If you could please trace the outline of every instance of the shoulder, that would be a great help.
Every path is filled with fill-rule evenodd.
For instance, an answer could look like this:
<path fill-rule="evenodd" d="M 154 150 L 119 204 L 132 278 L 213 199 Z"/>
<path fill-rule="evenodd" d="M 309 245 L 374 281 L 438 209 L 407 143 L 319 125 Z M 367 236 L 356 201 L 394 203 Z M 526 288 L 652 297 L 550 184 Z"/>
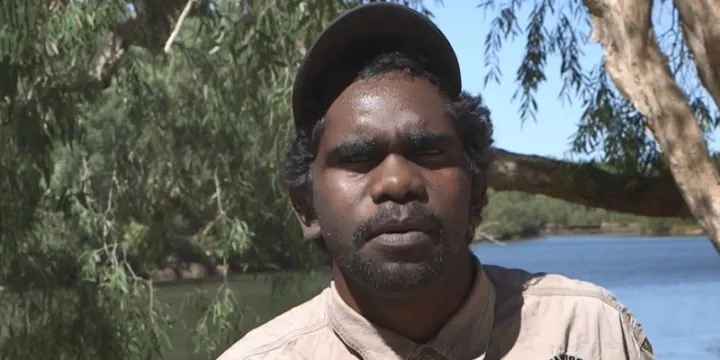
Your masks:
<path fill-rule="evenodd" d="M 635 348 L 641 359 L 647 359 L 646 353 L 651 354 L 652 350 L 649 340 L 640 323 L 630 310 L 625 306 L 607 289 L 592 283 L 556 274 L 528 272 L 520 269 L 512 269 L 485 264 L 484 270 L 495 286 L 498 301 L 522 302 L 522 317 L 526 319 L 535 318 L 552 317 L 558 325 L 565 318 L 567 327 L 571 328 L 581 324 L 585 326 L 592 326 L 605 334 L 596 334 L 606 338 L 613 338 L 617 341 L 623 341 Z"/>
<path fill-rule="evenodd" d="M 223 353 L 217 360 L 257 360 L 270 358 L 274 359 L 282 359 L 283 355 L 276 353 L 293 342 L 297 346 L 303 346 L 303 344 L 298 344 L 298 340 L 312 335 L 326 328 L 328 324 L 325 308 L 327 289 L 318 295 L 304 303 L 293 308 L 262 325 L 252 330 Z M 299 354 L 295 353 L 291 357 L 296 360 Z"/>
<path fill-rule="evenodd" d="M 607 306 L 619 312 L 627 313 L 627 316 L 631 316 L 627 310 L 615 297 L 609 290 L 595 284 L 557 274 L 543 273 L 534 273 L 519 269 L 514 269 L 491 265 L 484 265 L 484 270 L 493 283 L 500 296 L 521 296 L 525 298 L 535 298 L 551 300 L 574 301 L 586 301 L 596 306 Z"/>

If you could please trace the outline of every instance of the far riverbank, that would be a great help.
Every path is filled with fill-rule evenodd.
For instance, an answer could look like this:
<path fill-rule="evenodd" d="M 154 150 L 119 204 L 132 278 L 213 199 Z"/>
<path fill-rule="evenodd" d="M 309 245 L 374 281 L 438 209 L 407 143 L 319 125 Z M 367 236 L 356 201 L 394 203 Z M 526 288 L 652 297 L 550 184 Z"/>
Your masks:
<path fill-rule="evenodd" d="M 537 239 L 548 236 L 575 235 L 616 235 L 639 236 L 693 236 L 704 235 L 704 231 L 698 225 L 679 225 L 664 227 L 650 228 L 637 223 L 623 224 L 606 222 L 598 225 L 560 227 L 549 223 L 546 227 L 527 226 L 511 231 L 507 229 L 497 229 L 493 232 L 488 232 L 484 234 L 490 236 L 492 242 L 505 242 Z M 190 263 L 171 268 L 157 269 L 151 273 L 152 280 L 159 284 L 173 283 L 179 281 L 202 281 L 208 278 L 222 279 L 223 275 L 286 273 L 286 269 L 280 269 L 243 272 L 216 265 L 213 269 L 196 263 Z M 478 236 L 476 242 L 483 242 L 483 236 Z"/>
<path fill-rule="evenodd" d="M 559 235 L 618 235 L 641 236 L 697 236 L 705 234 L 704 230 L 698 225 L 688 225 L 684 224 L 674 225 L 666 225 L 659 223 L 652 227 L 644 226 L 643 224 L 635 223 L 624 224 L 608 222 L 598 224 L 579 226 L 559 226 L 552 224 L 544 226 L 529 225 L 513 228 L 500 229 L 486 233 L 493 239 L 499 241 L 505 241 L 526 240 L 542 236 Z M 479 241 L 482 241 L 482 236 L 480 236 Z"/>

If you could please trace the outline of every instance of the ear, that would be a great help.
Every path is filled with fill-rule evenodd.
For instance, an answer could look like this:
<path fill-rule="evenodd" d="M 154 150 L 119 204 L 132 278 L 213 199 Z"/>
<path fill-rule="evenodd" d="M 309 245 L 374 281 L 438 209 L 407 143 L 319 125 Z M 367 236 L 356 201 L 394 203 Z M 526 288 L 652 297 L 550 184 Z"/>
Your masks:
<path fill-rule="evenodd" d="M 303 189 L 293 188 L 288 190 L 288 194 L 293 208 L 294 213 L 300 224 L 303 233 L 303 237 L 307 240 L 312 240 L 320 238 L 322 234 L 321 229 L 316 217 L 311 197 L 307 190 Z"/>

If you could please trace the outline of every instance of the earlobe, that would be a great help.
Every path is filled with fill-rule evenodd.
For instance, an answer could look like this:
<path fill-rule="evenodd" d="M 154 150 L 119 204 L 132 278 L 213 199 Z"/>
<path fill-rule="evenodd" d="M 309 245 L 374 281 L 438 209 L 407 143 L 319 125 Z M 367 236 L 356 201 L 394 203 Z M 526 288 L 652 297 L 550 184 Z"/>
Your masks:
<path fill-rule="evenodd" d="M 299 189 L 289 189 L 288 193 L 294 213 L 301 227 L 303 233 L 303 237 L 307 240 L 312 240 L 320 238 L 322 234 L 320 226 L 315 215 L 311 201 L 306 191 Z"/>
<path fill-rule="evenodd" d="M 321 238 L 322 234 L 319 224 L 316 219 L 308 220 L 310 219 L 303 219 L 299 217 L 298 218 L 303 233 L 303 237 L 307 240 L 313 240 Z M 298 215 L 296 211 L 296 216 Z"/>

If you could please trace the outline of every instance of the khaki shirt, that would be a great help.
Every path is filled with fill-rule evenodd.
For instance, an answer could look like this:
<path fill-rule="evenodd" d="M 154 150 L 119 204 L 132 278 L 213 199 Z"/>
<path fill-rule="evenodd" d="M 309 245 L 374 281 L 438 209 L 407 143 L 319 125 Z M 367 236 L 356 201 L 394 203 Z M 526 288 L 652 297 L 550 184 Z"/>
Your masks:
<path fill-rule="evenodd" d="M 606 290 L 592 284 L 557 275 L 533 274 L 520 270 L 485 265 L 478 266 L 479 272 L 472 290 L 466 302 L 432 340 L 424 344 L 415 343 L 393 332 L 373 325 L 345 304 L 336 291 L 333 283 L 316 297 L 292 309 L 250 332 L 219 357 L 218 360 L 288 360 L 292 359 L 377 360 L 469 360 L 474 359 L 497 360 L 647 360 L 654 359 L 650 343 L 636 318 Z"/>

